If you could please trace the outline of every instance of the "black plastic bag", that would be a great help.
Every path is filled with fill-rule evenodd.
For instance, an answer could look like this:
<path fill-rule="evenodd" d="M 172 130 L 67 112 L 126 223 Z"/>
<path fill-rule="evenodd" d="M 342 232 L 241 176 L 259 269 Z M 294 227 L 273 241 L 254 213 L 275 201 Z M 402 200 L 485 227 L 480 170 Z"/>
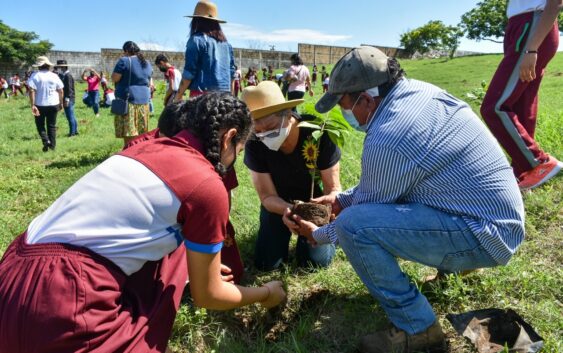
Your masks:
<path fill-rule="evenodd" d="M 459 334 L 469 339 L 475 346 L 479 353 L 489 353 L 502 352 L 506 344 L 510 352 L 521 353 L 535 353 L 540 351 L 543 346 L 543 340 L 534 330 L 531 326 L 527 323 L 514 311 L 510 309 L 505 311 L 500 309 L 491 308 L 459 314 L 448 314 L 447 318 L 457 332 Z"/>

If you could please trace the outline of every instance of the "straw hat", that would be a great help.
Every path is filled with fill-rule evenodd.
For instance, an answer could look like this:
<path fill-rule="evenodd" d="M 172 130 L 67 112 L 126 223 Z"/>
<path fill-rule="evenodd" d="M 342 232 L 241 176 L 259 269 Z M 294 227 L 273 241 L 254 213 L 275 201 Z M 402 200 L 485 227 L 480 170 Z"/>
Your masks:
<path fill-rule="evenodd" d="M 35 64 L 31 66 L 38 67 L 40 67 L 46 65 L 47 65 L 51 67 L 55 66 L 54 64 L 50 62 L 47 56 L 39 56 L 37 59 Z"/>
<path fill-rule="evenodd" d="M 256 86 L 250 86 L 245 88 L 242 93 L 241 98 L 246 104 L 250 111 L 252 119 L 256 120 L 286 109 L 292 108 L 304 102 L 304 99 L 299 99 L 286 101 L 278 85 L 271 81 L 262 81 Z"/>
<path fill-rule="evenodd" d="M 214 3 L 207 1 L 199 1 L 196 5 L 194 12 L 192 16 L 186 16 L 184 17 L 196 18 L 194 17 L 204 18 L 216 21 L 220 23 L 226 23 L 226 21 L 218 19 L 218 14 L 217 7 Z"/>

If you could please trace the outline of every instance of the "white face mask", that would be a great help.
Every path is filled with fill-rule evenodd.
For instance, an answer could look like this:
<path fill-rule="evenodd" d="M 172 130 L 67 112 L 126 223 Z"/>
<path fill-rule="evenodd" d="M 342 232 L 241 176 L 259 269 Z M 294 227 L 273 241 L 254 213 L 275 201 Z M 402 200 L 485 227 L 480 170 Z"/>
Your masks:
<path fill-rule="evenodd" d="M 345 109 L 341 108 L 341 111 L 344 118 L 352 128 L 358 130 L 360 125 L 359 124 L 355 118 L 354 114 L 353 114 L 352 110 L 348 109 Z"/>
<path fill-rule="evenodd" d="M 351 109 L 345 109 L 341 107 L 341 111 L 344 118 L 350 125 L 350 126 L 359 131 L 366 131 L 367 124 L 361 125 L 359 125 L 359 124 L 353 113 L 353 110 L 359 100 L 360 96 L 358 96 L 358 97 L 353 105 Z"/>
<path fill-rule="evenodd" d="M 289 127 L 283 127 L 285 120 L 285 116 L 281 123 L 280 128 L 276 130 L 272 130 L 260 133 L 255 133 L 256 137 L 260 139 L 262 143 L 264 143 L 269 149 L 277 152 L 286 139 L 289 133 Z"/>
<path fill-rule="evenodd" d="M 359 96 L 351 109 L 345 109 L 341 108 L 342 115 L 345 119 L 350 125 L 350 126 L 359 131 L 363 132 L 367 132 L 367 121 L 364 125 L 359 125 L 359 124 L 353 113 L 353 109 L 354 109 L 359 99 Z M 372 97 L 376 97 L 379 96 L 379 91 L 378 87 L 374 87 L 364 91 Z M 371 114 L 371 111 L 368 115 L 368 118 Z"/>

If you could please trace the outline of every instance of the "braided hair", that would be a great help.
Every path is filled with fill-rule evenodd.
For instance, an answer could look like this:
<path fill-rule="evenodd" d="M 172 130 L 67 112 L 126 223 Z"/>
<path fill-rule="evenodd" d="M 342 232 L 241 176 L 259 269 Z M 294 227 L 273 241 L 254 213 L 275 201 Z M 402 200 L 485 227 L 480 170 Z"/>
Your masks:
<path fill-rule="evenodd" d="M 187 129 L 199 138 L 204 147 L 204 154 L 206 158 L 214 167 L 217 172 L 222 176 L 226 173 L 226 168 L 220 161 L 221 139 L 220 130 L 237 129 L 237 134 L 232 138 L 235 145 L 242 141 L 246 141 L 252 128 L 252 122 L 249 111 L 245 103 L 233 96 L 228 92 L 209 92 L 203 95 L 184 102 L 172 104 L 165 108 L 159 120 L 166 121 L 171 125 L 171 131 L 167 131 L 165 135 L 174 134 L 183 129 Z"/>
<path fill-rule="evenodd" d="M 122 48 L 124 52 L 125 52 L 132 56 L 136 55 L 140 61 L 142 67 L 144 68 L 148 65 L 147 64 L 146 60 L 140 50 L 140 49 L 136 43 L 132 41 L 129 41 L 125 42 Z"/>

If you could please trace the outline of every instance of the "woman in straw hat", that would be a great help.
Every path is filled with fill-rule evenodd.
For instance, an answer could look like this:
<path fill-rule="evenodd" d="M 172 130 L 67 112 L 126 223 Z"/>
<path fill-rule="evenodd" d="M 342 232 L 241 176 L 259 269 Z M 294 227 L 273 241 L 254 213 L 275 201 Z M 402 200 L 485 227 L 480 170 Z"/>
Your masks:
<path fill-rule="evenodd" d="M 165 352 L 188 274 L 191 295 L 196 306 L 223 311 L 257 302 L 267 309 L 277 305 L 286 297 L 280 281 L 271 281 L 258 288 L 237 286 L 221 275 L 221 249 L 224 243 L 229 211 L 228 196 L 221 177 L 234 162 L 250 134 L 252 123 L 246 105 L 228 93 L 213 92 L 186 103 L 169 105 L 162 113 L 177 121 L 180 114 L 187 123 L 186 129 L 171 138 L 163 137 L 137 144 L 109 158 L 78 181 L 54 202 L 47 210 L 32 221 L 25 232 L 9 246 L 0 263 L 0 353 L 83 352 Z"/>
<path fill-rule="evenodd" d="M 253 87 L 244 88 L 241 98 L 248 106 L 255 124 L 255 137 L 246 143 L 244 161 L 250 172 L 254 186 L 261 201 L 260 214 L 260 225 L 255 246 L 255 264 L 258 269 L 266 271 L 275 269 L 288 259 L 288 251 L 291 232 L 284 224 L 282 216 L 286 210 L 292 206 L 290 202 L 296 200 L 308 200 L 310 196 L 311 175 L 309 169 L 311 154 L 317 155 L 317 166 L 320 171 L 322 186 L 315 184 L 314 197 L 336 193 L 341 189 L 339 177 L 339 161 L 341 154 L 340 149 L 325 134 L 321 139 L 319 147 L 312 143 L 311 136 L 314 130 L 310 128 L 297 126 L 300 121 L 315 118 L 307 115 L 301 116 L 291 109 L 305 101 L 301 99 L 290 100 L 286 102 L 278 85 L 272 81 L 264 81 Z M 296 253 L 298 266 L 328 266 L 332 260 L 335 250 L 334 245 L 311 247 L 303 237 L 298 237 Z"/>
<path fill-rule="evenodd" d="M 56 146 L 56 120 L 58 112 L 63 108 L 63 84 L 59 77 L 50 70 L 54 66 L 46 56 L 40 56 L 34 66 L 38 68 L 38 72 L 34 73 L 27 82 L 30 88 L 30 92 L 29 96 L 32 112 L 35 117 L 35 123 L 43 144 L 43 151 L 46 152 L 50 149 L 54 150 Z"/>
<path fill-rule="evenodd" d="M 192 18 L 189 39 L 186 46 L 185 59 L 185 64 L 181 83 L 175 98 L 176 102 L 181 100 L 185 91 L 189 88 L 191 97 L 200 95 L 207 91 L 218 91 L 233 92 L 234 86 L 235 65 L 232 46 L 228 43 L 219 23 L 226 23 L 219 19 L 216 4 L 206 1 L 199 1 L 196 6 L 193 15 L 188 17 Z"/>

